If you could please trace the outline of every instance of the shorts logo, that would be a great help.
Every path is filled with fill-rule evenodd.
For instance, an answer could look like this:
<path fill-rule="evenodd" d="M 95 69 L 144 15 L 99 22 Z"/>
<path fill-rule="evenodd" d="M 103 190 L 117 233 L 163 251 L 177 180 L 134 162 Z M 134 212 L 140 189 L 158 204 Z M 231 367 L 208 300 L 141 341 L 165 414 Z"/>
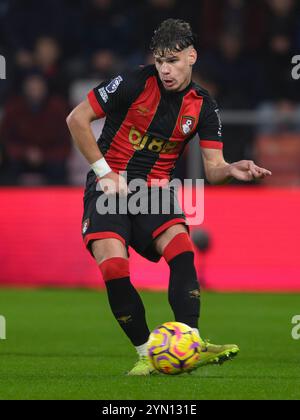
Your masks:
<path fill-rule="evenodd" d="M 181 119 L 181 121 L 180 128 L 184 135 L 186 135 L 190 134 L 193 130 L 195 125 L 195 121 L 196 121 L 194 117 L 187 116 L 183 116 Z"/>
<path fill-rule="evenodd" d="M 85 234 L 87 232 L 90 222 L 90 221 L 91 220 L 87 219 L 83 221 L 82 228 L 82 234 Z"/>
<path fill-rule="evenodd" d="M 118 77 L 112 80 L 106 88 L 106 91 L 111 94 L 115 93 L 119 86 L 123 80 L 124 79 L 120 76 L 118 76 Z"/>

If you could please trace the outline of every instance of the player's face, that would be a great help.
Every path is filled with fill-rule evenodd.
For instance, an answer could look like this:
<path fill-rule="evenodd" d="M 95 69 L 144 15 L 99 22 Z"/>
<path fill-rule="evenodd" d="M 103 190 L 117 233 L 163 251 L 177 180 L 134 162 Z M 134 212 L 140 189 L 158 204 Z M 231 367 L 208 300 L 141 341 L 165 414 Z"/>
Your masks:
<path fill-rule="evenodd" d="M 180 91 L 186 88 L 189 84 L 191 80 L 192 76 L 192 68 L 195 63 L 197 59 L 197 52 L 192 46 L 180 52 L 167 52 L 162 56 L 158 54 L 154 54 L 156 68 L 159 74 L 159 76 L 165 89 L 168 91 Z"/>

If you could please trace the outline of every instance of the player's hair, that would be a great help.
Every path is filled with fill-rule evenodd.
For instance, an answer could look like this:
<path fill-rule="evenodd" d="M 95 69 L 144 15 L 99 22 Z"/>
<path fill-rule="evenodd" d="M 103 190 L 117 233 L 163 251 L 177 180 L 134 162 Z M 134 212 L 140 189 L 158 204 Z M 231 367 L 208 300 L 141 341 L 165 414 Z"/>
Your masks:
<path fill-rule="evenodd" d="M 150 45 L 150 50 L 156 54 L 163 56 L 167 52 L 179 52 L 189 47 L 190 46 L 194 46 L 196 41 L 196 37 L 193 32 L 190 24 L 187 22 L 180 19 L 168 19 L 161 23 L 161 24 L 155 32 Z"/>

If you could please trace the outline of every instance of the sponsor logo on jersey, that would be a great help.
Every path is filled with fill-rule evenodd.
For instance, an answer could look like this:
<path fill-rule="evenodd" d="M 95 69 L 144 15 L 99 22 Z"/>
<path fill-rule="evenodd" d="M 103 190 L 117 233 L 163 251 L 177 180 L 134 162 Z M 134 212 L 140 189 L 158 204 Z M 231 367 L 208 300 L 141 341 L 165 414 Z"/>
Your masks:
<path fill-rule="evenodd" d="M 177 154 L 180 150 L 180 142 L 174 141 L 169 141 L 152 136 L 148 133 L 144 134 L 139 131 L 134 127 L 132 127 L 129 134 L 129 142 L 133 145 L 133 149 L 139 151 L 143 150 L 147 150 L 153 153 L 172 154 Z"/>
<path fill-rule="evenodd" d="M 187 116 L 183 116 L 181 119 L 181 125 L 180 123 L 182 133 L 185 135 L 186 135 L 190 134 L 193 130 L 195 126 L 195 123 L 196 121 L 194 117 Z"/>
<path fill-rule="evenodd" d="M 120 76 L 118 76 L 110 82 L 108 86 L 106 87 L 106 91 L 111 94 L 115 93 L 123 80 L 124 79 Z"/>

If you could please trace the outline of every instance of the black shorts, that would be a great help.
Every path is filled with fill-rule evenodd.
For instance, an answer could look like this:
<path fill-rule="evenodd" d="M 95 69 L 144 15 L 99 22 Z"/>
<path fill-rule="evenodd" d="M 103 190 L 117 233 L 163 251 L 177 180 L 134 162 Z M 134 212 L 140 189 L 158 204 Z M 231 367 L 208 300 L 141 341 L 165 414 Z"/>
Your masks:
<path fill-rule="evenodd" d="M 129 256 L 128 247 L 130 246 L 138 253 L 147 259 L 154 262 L 158 262 L 161 258 L 155 249 L 153 242 L 160 234 L 170 227 L 177 224 L 185 224 L 189 232 L 189 228 L 186 222 L 186 217 L 178 203 L 175 191 L 171 189 L 169 208 L 170 211 L 166 212 L 161 205 L 156 209 L 158 214 L 133 214 L 128 209 L 128 204 L 132 194 L 122 200 L 126 200 L 125 208 L 127 208 L 127 214 L 120 214 L 118 205 L 115 214 L 100 214 L 97 208 L 98 199 L 102 200 L 106 198 L 101 191 L 87 193 L 84 198 L 84 212 L 82 222 L 82 233 L 84 242 L 91 253 L 91 245 L 93 241 L 107 238 L 115 238 L 120 240 L 126 248 Z M 148 195 L 149 210 L 151 207 L 151 200 L 153 196 L 149 188 Z M 155 187 L 158 189 L 162 192 L 162 188 Z M 122 207 L 124 210 L 124 201 Z"/>

